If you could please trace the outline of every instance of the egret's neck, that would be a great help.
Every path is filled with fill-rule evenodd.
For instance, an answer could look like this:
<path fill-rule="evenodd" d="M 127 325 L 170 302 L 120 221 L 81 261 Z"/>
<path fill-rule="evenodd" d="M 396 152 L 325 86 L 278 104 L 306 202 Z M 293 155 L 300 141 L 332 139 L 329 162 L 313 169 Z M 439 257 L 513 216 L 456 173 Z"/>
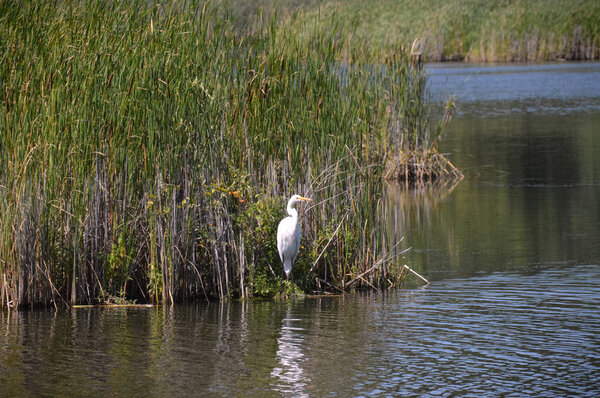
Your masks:
<path fill-rule="evenodd" d="M 296 203 L 290 200 L 288 203 L 287 208 L 287 212 L 289 215 L 290 216 L 296 218 L 298 217 L 298 213 L 296 209 L 292 206 Z"/>

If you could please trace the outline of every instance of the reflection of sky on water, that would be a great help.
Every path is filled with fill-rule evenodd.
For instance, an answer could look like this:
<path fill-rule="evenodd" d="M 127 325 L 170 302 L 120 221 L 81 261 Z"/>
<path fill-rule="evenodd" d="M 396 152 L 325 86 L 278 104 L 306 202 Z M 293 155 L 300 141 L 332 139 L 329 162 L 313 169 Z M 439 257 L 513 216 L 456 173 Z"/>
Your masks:
<path fill-rule="evenodd" d="M 304 344 L 302 334 L 297 333 L 304 329 L 293 325 L 301 320 L 291 318 L 291 308 L 288 308 L 286 318 L 282 319 L 281 335 L 277 340 L 278 347 L 276 357 L 279 366 L 275 367 L 271 373 L 271 376 L 278 379 L 274 387 L 275 390 L 287 395 L 295 397 L 308 397 L 306 390 L 308 378 L 303 369 L 302 364 L 304 360 L 304 355 L 302 348 Z"/>
<path fill-rule="evenodd" d="M 538 65 L 523 65 L 432 64 L 427 65 L 429 91 L 433 102 L 445 102 L 450 95 L 455 95 L 459 113 L 478 114 L 482 116 L 494 116 L 511 113 L 561 113 L 579 111 L 600 111 L 600 63 L 595 63 L 578 63 Z"/>

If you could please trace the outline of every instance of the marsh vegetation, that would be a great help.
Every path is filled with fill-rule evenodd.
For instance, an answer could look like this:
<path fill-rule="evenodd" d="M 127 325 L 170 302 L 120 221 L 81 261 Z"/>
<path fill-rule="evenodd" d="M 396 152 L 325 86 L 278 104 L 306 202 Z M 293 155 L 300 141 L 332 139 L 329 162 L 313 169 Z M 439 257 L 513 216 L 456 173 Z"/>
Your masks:
<path fill-rule="evenodd" d="M 594 0 L 571 1 L 549 0 L 438 0 L 423 2 L 404 0 L 385 0 L 367 3 L 357 0 L 346 0 L 340 8 L 340 1 L 322 1 L 319 7 L 311 7 L 310 13 L 320 15 L 325 22 L 330 15 L 337 14 L 342 25 L 354 27 L 354 35 L 368 39 L 375 43 L 390 43 L 411 42 L 418 37 L 419 49 L 427 61 L 519 61 L 596 60 L 600 58 L 600 3 Z"/>
<path fill-rule="evenodd" d="M 426 77 L 405 46 L 373 46 L 352 36 L 333 15 L 326 25 L 293 16 L 283 22 L 274 14 L 257 13 L 257 29 L 240 34 L 219 3 L 189 2 L 151 5 L 147 2 L 4 2 L 0 3 L 0 132 L 0 281 L 2 306 L 49 305 L 127 301 L 172 303 L 181 300 L 275 295 L 292 287 L 284 286 L 274 238 L 289 195 L 299 192 L 315 199 L 302 215 L 303 245 L 294 270 L 298 289 L 341 291 L 351 288 L 388 285 L 391 265 L 390 245 L 376 227 L 384 174 L 406 153 L 419 153 L 421 164 L 437 154 L 434 148 L 442 126 L 431 122 L 423 94 Z M 422 176 L 404 173 L 411 181 Z"/>

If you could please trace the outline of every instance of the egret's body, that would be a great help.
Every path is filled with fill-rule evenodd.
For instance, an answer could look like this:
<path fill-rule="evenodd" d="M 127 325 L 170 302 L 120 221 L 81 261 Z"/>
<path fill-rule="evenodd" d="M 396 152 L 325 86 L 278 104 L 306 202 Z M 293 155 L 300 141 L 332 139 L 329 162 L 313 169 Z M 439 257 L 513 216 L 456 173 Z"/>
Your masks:
<path fill-rule="evenodd" d="M 287 212 L 289 216 L 282 219 L 279 224 L 277 232 L 277 245 L 280 257 L 283 264 L 285 274 L 287 279 L 291 273 L 293 265 L 296 259 L 300 247 L 301 233 L 297 210 L 292 206 L 302 201 L 311 201 L 311 199 L 305 198 L 298 195 L 293 195 L 290 199 L 287 205 Z"/>

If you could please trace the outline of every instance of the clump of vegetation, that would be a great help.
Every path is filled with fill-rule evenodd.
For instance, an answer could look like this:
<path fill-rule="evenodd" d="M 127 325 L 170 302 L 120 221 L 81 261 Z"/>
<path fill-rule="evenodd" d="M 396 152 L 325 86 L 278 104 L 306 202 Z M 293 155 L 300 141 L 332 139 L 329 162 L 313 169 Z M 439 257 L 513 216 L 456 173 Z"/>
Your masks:
<path fill-rule="evenodd" d="M 462 174 L 446 157 L 439 153 L 437 146 L 441 137 L 444 126 L 451 120 L 455 107 L 453 95 L 446 104 L 443 118 L 434 129 L 429 129 L 429 122 L 424 122 L 430 119 L 429 109 L 426 105 L 408 101 L 411 109 L 402 113 L 409 115 L 409 118 L 400 119 L 394 122 L 392 129 L 397 132 L 393 135 L 396 139 L 393 151 L 388 158 L 384 175 L 386 180 L 402 182 L 407 185 L 419 185 L 437 183 L 455 183 L 463 178 Z M 417 88 L 418 93 L 414 98 L 421 98 L 425 95 L 424 88 L 426 76 L 420 73 L 414 80 L 420 83 Z M 422 124 L 415 126 L 415 121 Z M 421 131 L 420 135 L 414 132 Z"/>
<path fill-rule="evenodd" d="M 411 63 L 409 51 L 403 47 L 373 48 L 357 40 L 332 17 L 327 28 L 264 16 L 255 32 L 242 33 L 232 27 L 219 3 L 195 1 L 154 4 L 142 0 L 133 2 L 71 1 L 56 3 L 3 1 L 0 5 L 0 151 L 0 304 L 12 306 L 58 303 L 94 303 L 103 299 L 169 303 L 196 298 L 223 298 L 276 294 L 283 275 L 275 247 L 275 231 L 288 197 L 297 192 L 315 199 L 302 218 L 303 246 L 295 268 L 297 288 L 306 291 L 386 284 L 388 244 L 378 226 L 377 214 L 386 159 L 397 150 L 398 134 L 391 126 L 400 119 L 411 139 L 429 131 L 421 97 L 422 71 Z M 387 60 L 380 66 L 373 66 L 373 53 Z"/>

